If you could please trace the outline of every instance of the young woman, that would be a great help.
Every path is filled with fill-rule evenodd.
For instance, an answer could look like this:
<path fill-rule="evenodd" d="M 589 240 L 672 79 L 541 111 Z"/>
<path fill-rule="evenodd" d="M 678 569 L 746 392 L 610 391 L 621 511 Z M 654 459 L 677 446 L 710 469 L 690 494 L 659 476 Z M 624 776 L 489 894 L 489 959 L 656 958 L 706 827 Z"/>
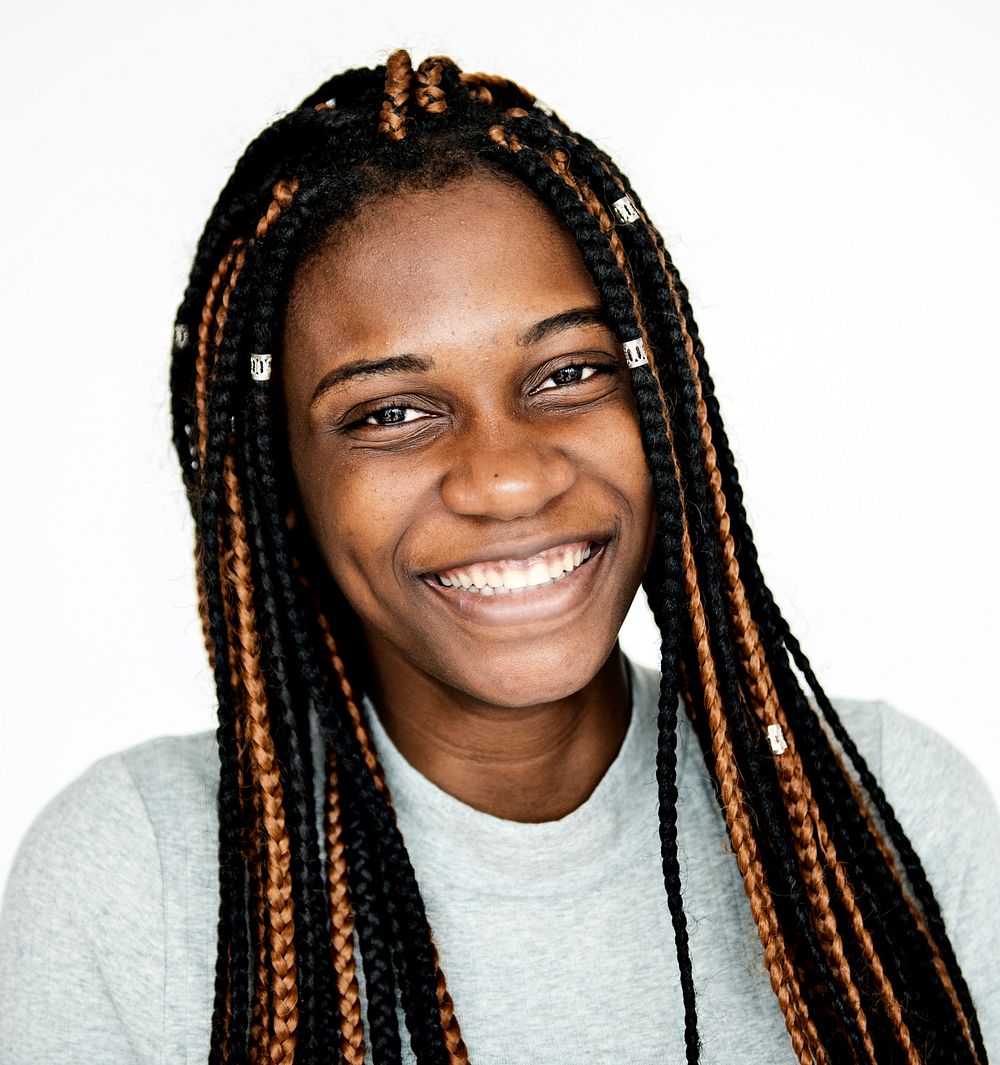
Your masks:
<path fill-rule="evenodd" d="M 220 702 L 218 734 L 159 740 L 100 763 L 47 810 L 23 848 L 7 895 L 3 931 L 4 1052 L 16 1061 L 409 1062 L 985 1062 L 1000 1036 L 996 868 L 1000 828 L 988 793 L 965 761 L 936 737 L 881 705 L 831 705 L 765 585 L 687 294 L 638 197 L 612 160 L 510 81 L 396 51 L 384 67 L 337 75 L 251 144 L 210 216 L 176 322 L 173 371 L 175 439 L 196 522 L 202 616 Z M 641 584 L 663 636 L 659 674 L 630 666 L 617 647 L 618 630 Z"/>

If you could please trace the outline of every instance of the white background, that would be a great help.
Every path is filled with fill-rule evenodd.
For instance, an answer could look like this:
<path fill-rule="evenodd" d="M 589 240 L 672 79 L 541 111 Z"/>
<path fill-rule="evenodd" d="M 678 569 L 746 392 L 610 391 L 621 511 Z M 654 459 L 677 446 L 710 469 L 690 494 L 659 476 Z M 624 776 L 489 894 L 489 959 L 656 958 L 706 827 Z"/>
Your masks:
<path fill-rule="evenodd" d="M 2 741 L 0 879 L 30 819 L 55 792 L 101 755 L 158 734 L 212 728 L 213 696 L 194 605 L 190 524 L 169 440 L 167 362 L 172 320 L 200 228 L 237 155 L 255 132 L 336 70 L 379 62 L 400 43 L 414 54 L 450 53 L 464 68 L 503 73 L 526 85 L 611 151 L 632 177 L 672 248 L 692 294 L 742 475 L 766 575 L 825 684 L 834 695 L 885 699 L 949 736 L 1000 791 L 996 674 L 998 568 L 995 562 L 998 347 L 998 9 L 990 2 L 697 2 L 532 4 L 271 2 L 49 2 L 9 11 L 3 32 L 2 411 Z M 642 658 L 654 653 L 648 622 L 628 627 L 627 644 Z"/>

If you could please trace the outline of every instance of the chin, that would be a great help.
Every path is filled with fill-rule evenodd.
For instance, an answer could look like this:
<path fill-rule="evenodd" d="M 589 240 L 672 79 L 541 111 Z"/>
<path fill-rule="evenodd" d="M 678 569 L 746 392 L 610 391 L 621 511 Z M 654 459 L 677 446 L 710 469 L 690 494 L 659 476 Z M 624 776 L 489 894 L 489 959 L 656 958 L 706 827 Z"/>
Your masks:
<path fill-rule="evenodd" d="M 479 659 L 474 675 L 469 675 L 464 668 L 449 670 L 451 686 L 488 705 L 499 708 L 517 709 L 555 702 L 576 694 L 589 684 L 605 665 L 617 646 L 617 634 L 598 646 L 589 640 L 585 646 L 566 647 L 561 642 L 548 646 L 533 646 L 529 649 L 508 650 Z"/>

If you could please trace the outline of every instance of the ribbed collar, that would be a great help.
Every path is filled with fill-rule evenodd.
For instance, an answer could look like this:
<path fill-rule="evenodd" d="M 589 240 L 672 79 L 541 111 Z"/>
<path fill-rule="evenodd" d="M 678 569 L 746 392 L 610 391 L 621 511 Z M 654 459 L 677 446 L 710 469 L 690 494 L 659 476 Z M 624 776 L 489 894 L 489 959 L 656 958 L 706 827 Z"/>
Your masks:
<path fill-rule="evenodd" d="M 655 775 L 659 673 L 628 663 L 632 697 L 630 721 L 620 751 L 588 799 L 578 808 L 556 821 L 537 823 L 515 822 L 481 812 L 446 793 L 409 764 L 390 739 L 370 702 L 365 702 L 365 712 L 390 789 L 399 825 L 419 875 L 445 876 L 453 886 L 473 891 L 528 896 L 579 890 L 583 882 L 607 877 L 610 869 L 625 869 L 638 859 L 659 861 L 657 794 Z M 689 730 L 682 711 L 678 731 L 678 765 L 683 770 Z"/>

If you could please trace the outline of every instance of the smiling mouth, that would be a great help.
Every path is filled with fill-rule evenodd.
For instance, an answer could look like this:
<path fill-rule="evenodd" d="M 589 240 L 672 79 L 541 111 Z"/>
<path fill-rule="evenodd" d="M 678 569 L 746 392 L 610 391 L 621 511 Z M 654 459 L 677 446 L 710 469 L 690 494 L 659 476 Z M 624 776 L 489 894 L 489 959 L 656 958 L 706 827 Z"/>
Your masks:
<path fill-rule="evenodd" d="M 427 578 L 438 587 L 454 589 L 486 597 L 528 594 L 553 585 L 565 579 L 589 561 L 605 545 L 589 541 L 578 541 L 555 546 L 526 559 L 491 560 L 439 572 Z"/>

